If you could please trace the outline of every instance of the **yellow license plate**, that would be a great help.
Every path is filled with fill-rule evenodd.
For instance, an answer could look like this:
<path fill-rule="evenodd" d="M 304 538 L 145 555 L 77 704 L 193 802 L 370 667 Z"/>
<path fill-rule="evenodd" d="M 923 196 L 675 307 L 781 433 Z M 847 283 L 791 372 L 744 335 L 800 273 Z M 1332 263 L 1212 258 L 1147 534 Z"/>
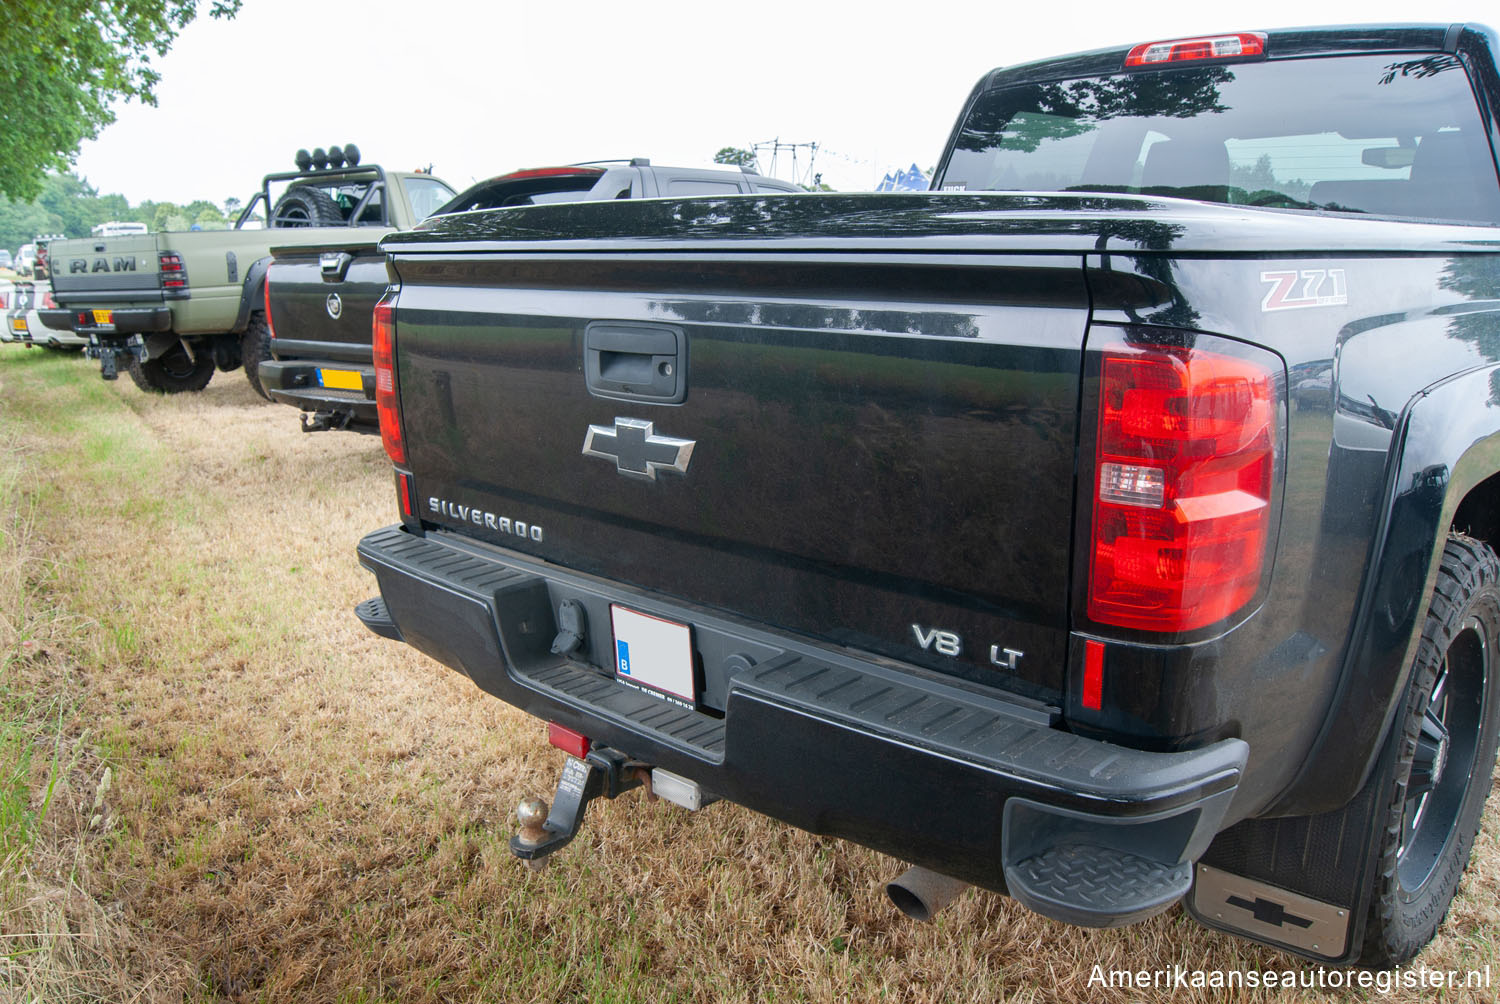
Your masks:
<path fill-rule="evenodd" d="M 353 390 L 363 390 L 363 380 L 360 372 L 325 368 L 319 371 L 322 384 L 325 388 Z"/>
<path fill-rule="evenodd" d="M 98 324 L 108 324 L 112 323 L 112 310 L 101 310 L 97 309 L 92 311 L 94 322 Z"/>
<path fill-rule="evenodd" d="M 11 326 L 14 332 L 24 334 L 28 332 L 27 323 L 23 317 L 16 317 L 11 319 Z"/>

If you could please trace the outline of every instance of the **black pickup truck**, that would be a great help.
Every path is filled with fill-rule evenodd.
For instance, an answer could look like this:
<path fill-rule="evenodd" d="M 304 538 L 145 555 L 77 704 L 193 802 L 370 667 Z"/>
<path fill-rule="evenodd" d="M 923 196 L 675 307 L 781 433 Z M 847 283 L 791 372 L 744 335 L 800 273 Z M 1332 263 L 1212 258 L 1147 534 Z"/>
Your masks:
<path fill-rule="evenodd" d="M 350 232 L 322 244 L 273 248 L 264 297 L 270 332 L 257 366 L 257 377 L 271 398 L 301 409 L 304 431 L 343 429 L 373 433 L 378 431 L 371 340 L 371 311 L 387 286 L 385 255 L 377 246 L 380 234 Z M 519 170 L 478 182 L 435 210 L 432 216 L 545 203 L 695 195 L 801 191 L 796 185 L 748 171 L 653 166 L 648 158 Z"/>
<path fill-rule="evenodd" d="M 968 99 L 938 166 L 934 193 L 601 203 L 460 214 L 385 238 L 393 286 L 375 310 L 375 387 L 401 518 L 358 546 L 381 591 L 356 611 L 367 625 L 467 674 L 479 687 L 549 722 L 552 742 L 569 752 L 553 806 L 525 801 L 512 851 L 535 862 L 574 836 L 588 801 L 649 779 L 653 792 L 694 807 L 717 797 L 914 862 L 891 896 L 915 914 L 931 913 L 963 882 L 1007 893 L 1045 916 L 1094 927 L 1136 922 L 1181 900 L 1200 922 L 1325 961 L 1388 965 L 1416 955 L 1441 923 L 1467 861 L 1492 779 L 1500 706 L 1500 205 L 1497 35 L 1469 24 L 1233 33 L 1098 51 L 991 72 Z"/>

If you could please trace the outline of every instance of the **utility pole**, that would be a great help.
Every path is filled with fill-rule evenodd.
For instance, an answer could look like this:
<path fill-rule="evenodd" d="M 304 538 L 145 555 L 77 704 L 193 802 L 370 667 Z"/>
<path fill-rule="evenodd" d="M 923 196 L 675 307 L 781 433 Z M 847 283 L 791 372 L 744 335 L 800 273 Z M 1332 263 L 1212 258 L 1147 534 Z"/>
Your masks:
<path fill-rule="evenodd" d="M 768 172 L 770 176 L 777 176 L 778 157 L 782 151 L 787 151 L 791 158 L 791 180 L 798 184 L 808 184 L 807 178 L 813 179 L 812 184 L 816 185 L 818 176 L 814 169 L 819 144 L 815 141 L 799 143 L 783 142 L 778 138 L 772 140 L 755 143 L 751 148 L 759 161 L 762 150 L 770 150 L 770 166 Z M 806 156 L 807 161 L 805 170 L 799 164 L 799 151 L 807 151 Z"/>

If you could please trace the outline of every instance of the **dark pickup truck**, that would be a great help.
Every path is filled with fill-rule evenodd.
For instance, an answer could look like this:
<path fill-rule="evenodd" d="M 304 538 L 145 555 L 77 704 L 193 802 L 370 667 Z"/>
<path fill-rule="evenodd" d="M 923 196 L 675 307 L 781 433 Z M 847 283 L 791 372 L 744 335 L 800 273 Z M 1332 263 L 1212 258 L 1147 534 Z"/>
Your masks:
<path fill-rule="evenodd" d="M 371 347 L 371 311 L 387 286 L 385 254 L 376 247 L 382 234 L 349 232 L 321 244 L 273 248 L 266 286 L 266 312 L 270 333 L 257 368 L 258 380 L 273 399 L 302 409 L 304 431 L 343 429 L 378 432 Z M 519 170 L 476 183 L 432 212 L 437 215 L 546 203 L 719 194 L 801 191 L 796 185 L 745 170 L 694 169 L 652 165 L 648 158 Z"/>
<path fill-rule="evenodd" d="M 1093 927 L 1131 923 L 1180 902 L 1203 923 L 1328 962 L 1398 963 L 1419 953 L 1447 914 L 1490 788 L 1500 708 L 1500 199 L 1496 33 L 1472 25 L 1248 32 L 1099 51 L 994 71 L 965 105 L 928 194 L 627 202 L 535 207 L 441 218 L 385 239 L 393 286 L 375 310 L 375 387 L 401 518 L 358 546 L 381 591 L 357 610 L 365 624 L 463 672 L 483 689 L 545 720 L 567 758 L 553 805 L 524 801 L 512 851 L 535 862 L 572 838 L 589 801 L 639 784 L 691 807 L 721 796 L 800 827 L 866 844 L 917 865 L 890 889 L 899 906 L 927 915 L 965 882 L 1006 893 L 1046 916 Z"/>

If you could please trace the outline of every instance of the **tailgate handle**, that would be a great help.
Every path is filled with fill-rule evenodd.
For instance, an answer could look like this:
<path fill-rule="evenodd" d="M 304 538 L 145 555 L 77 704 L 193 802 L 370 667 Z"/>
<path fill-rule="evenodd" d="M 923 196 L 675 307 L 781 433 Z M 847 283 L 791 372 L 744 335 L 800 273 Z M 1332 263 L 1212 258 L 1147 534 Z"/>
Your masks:
<path fill-rule="evenodd" d="M 595 320 L 586 326 L 584 337 L 585 372 L 588 391 L 595 396 L 609 399 L 680 405 L 686 398 L 687 340 L 684 330 L 675 326 Z"/>
<path fill-rule="evenodd" d="M 324 281 L 331 282 L 339 282 L 343 280 L 353 259 L 352 255 L 346 252 L 330 252 L 319 254 L 320 273 Z"/>

